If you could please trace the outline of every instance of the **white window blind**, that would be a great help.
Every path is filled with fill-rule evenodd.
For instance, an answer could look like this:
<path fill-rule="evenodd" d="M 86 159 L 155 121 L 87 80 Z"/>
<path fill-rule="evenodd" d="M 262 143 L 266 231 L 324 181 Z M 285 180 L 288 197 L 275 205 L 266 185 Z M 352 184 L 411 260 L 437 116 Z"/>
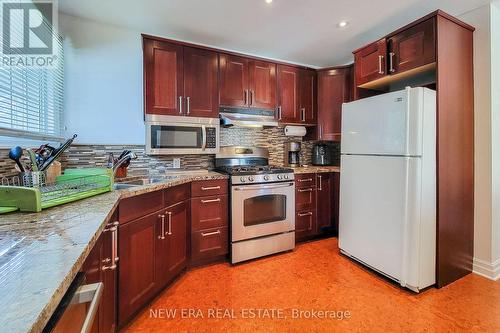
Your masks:
<path fill-rule="evenodd" d="M 63 132 L 63 105 L 64 73 L 63 40 L 59 37 L 53 47 L 58 58 L 53 67 L 0 67 L 0 135 L 37 139 L 61 139 Z"/>

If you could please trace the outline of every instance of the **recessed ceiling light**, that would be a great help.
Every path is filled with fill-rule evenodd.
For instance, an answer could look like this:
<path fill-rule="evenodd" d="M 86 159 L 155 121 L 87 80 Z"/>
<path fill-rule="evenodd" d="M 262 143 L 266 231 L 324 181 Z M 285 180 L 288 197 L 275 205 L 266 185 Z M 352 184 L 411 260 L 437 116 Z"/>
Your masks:
<path fill-rule="evenodd" d="M 271 4 L 273 0 L 266 0 L 264 1 L 268 4 Z"/>
<path fill-rule="evenodd" d="M 338 24 L 338 27 L 343 28 L 345 28 L 349 23 L 348 21 L 342 20 L 344 21 L 340 21 Z"/>

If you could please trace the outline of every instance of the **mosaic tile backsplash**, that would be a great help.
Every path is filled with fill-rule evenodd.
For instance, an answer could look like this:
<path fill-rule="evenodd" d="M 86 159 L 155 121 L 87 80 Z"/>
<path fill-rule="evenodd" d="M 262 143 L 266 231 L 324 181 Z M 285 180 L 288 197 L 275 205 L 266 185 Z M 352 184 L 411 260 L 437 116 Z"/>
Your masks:
<path fill-rule="evenodd" d="M 116 158 L 125 148 L 134 151 L 139 159 L 132 161 L 129 167 L 129 174 L 134 175 L 153 174 L 162 174 L 169 168 L 173 168 L 173 158 L 180 158 L 182 169 L 210 169 L 214 168 L 215 155 L 185 155 L 149 156 L 144 154 L 144 145 L 79 145 L 75 143 L 60 159 L 63 168 L 102 167 L 106 165 L 108 152 L 113 152 Z M 221 128 L 220 141 L 221 146 L 234 145 L 256 146 L 268 148 L 270 153 L 270 165 L 284 165 L 284 144 L 288 141 L 302 141 L 300 137 L 286 137 L 283 133 L 283 127 L 261 129 L 239 128 Z M 0 149 L 0 177 L 15 175 L 14 162 L 8 158 L 8 149 Z M 301 155 L 302 164 L 311 164 L 312 147 L 315 141 L 303 141 Z M 336 162 L 339 163 L 340 151 L 340 143 L 330 143 Z"/>

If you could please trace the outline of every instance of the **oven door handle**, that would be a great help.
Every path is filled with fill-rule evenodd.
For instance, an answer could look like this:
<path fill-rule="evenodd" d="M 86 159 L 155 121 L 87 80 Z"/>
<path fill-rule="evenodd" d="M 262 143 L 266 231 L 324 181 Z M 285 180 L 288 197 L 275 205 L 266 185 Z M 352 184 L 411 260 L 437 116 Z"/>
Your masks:
<path fill-rule="evenodd" d="M 292 183 L 288 183 L 284 185 L 259 185 L 240 187 L 236 187 L 235 189 L 236 191 L 253 190 L 269 189 L 284 188 L 289 187 L 295 185 Z"/>

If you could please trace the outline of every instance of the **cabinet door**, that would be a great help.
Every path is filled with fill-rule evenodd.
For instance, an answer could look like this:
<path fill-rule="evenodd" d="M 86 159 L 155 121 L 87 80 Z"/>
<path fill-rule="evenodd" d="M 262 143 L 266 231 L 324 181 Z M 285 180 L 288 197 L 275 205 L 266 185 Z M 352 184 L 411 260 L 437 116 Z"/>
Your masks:
<path fill-rule="evenodd" d="M 386 58 L 387 48 L 385 39 L 382 39 L 365 47 L 354 54 L 355 62 L 355 82 L 356 86 L 384 77 L 387 73 L 386 68 Z"/>
<path fill-rule="evenodd" d="M 181 110 L 181 99 L 183 95 L 183 50 L 182 46 L 148 39 L 144 39 L 144 55 L 145 109 L 145 114 L 174 115 L 179 115 Z"/>
<path fill-rule="evenodd" d="M 435 18 L 432 18 L 403 31 L 393 36 L 388 39 L 389 59 L 389 74 L 396 74 L 434 62 L 436 58 L 435 55 Z"/>
<path fill-rule="evenodd" d="M 299 86 L 299 72 L 297 68 L 286 66 L 278 65 L 278 87 L 279 103 L 277 116 L 279 121 L 283 123 L 300 123 L 298 90 Z"/>
<path fill-rule="evenodd" d="M 218 57 L 216 52 L 188 47 L 184 47 L 184 90 L 186 115 L 196 117 L 205 117 L 218 118 Z"/>
<path fill-rule="evenodd" d="M 300 72 L 299 97 L 300 113 L 299 115 L 302 122 L 306 124 L 316 124 L 317 113 L 315 105 L 316 87 L 316 75 L 315 71 L 311 70 L 302 69 Z"/>
<path fill-rule="evenodd" d="M 157 250 L 160 234 L 160 221 L 157 212 L 144 217 L 119 226 L 119 240 L 120 244 L 119 249 L 120 266 L 119 273 L 119 321 L 120 325 L 126 323 L 136 311 L 140 309 L 155 293 L 158 281 L 156 270 L 156 262 L 163 259 L 157 257 Z"/>
<path fill-rule="evenodd" d="M 191 231 L 194 232 L 219 227 L 226 227 L 228 224 L 228 195 L 220 195 L 216 196 L 195 198 L 191 198 Z"/>
<path fill-rule="evenodd" d="M 224 54 L 219 54 L 220 74 L 220 88 L 219 92 L 220 96 L 220 105 L 225 106 L 230 106 L 241 107 L 248 106 L 249 95 L 248 97 L 249 78 L 248 80 L 249 68 L 248 59 L 241 57 Z"/>
<path fill-rule="evenodd" d="M 300 211 L 296 213 L 295 234 L 298 241 L 302 240 L 314 235 L 316 231 L 316 210 L 307 210 L 305 211 Z"/>
<path fill-rule="evenodd" d="M 249 106 L 257 108 L 270 109 L 274 110 L 276 107 L 276 66 L 275 64 L 263 61 L 251 60 L 249 64 L 249 81 L 250 85 L 249 98 Z"/>
<path fill-rule="evenodd" d="M 332 188 L 332 218 L 334 227 L 334 231 L 338 236 L 339 228 L 339 209 L 340 187 L 340 173 L 333 173 L 331 174 Z"/>
<path fill-rule="evenodd" d="M 318 136 L 317 140 L 326 140 L 331 141 L 340 140 L 341 134 L 341 125 L 342 103 L 350 101 L 351 83 L 351 72 L 350 68 L 341 68 L 339 69 L 333 69 L 319 72 L 318 77 L 318 124 L 317 128 Z"/>
<path fill-rule="evenodd" d="M 332 227 L 332 185 L 331 178 L 329 173 L 320 173 L 316 175 L 317 179 L 317 195 L 319 199 L 317 202 L 317 232 L 327 231 L 323 229 Z"/>
<path fill-rule="evenodd" d="M 187 265 L 187 236 L 188 238 L 187 230 L 190 214 L 190 201 L 186 200 L 166 209 L 167 221 L 167 238 L 166 267 L 166 271 L 168 282 L 174 279 Z"/>

